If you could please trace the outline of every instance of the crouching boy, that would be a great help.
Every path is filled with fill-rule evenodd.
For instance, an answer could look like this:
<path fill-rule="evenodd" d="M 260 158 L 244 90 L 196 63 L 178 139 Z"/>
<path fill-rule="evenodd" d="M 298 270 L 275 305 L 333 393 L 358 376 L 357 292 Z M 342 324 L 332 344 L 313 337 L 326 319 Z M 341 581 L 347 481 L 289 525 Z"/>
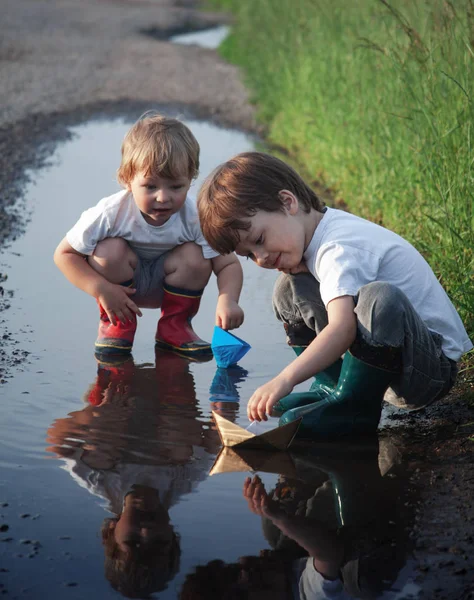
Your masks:
<path fill-rule="evenodd" d="M 223 254 L 233 252 L 251 258 L 261 267 L 283 271 L 274 289 L 274 310 L 286 329 L 288 342 L 299 356 L 273 379 L 256 390 L 247 404 L 250 420 L 263 420 L 270 412 L 283 413 L 280 422 L 284 424 L 302 417 L 301 434 L 316 437 L 376 431 L 380 419 L 382 400 L 410 409 L 421 408 L 446 394 L 455 382 L 458 359 L 473 347 L 457 312 L 426 261 L 407 241 L 389 230 L 344 211 L 325 207 L 295 171 L 283 162 L 267 154 L 252 152 L 238 155 L 219 167 L 207 178 L 198 195 L 198 209 L 203 233 L 212 248 Z M 291 394 L 293 387 L 314 375 L 310 392 Z"/>
<path fill-rule="evenodd" d="M 235 255 L 220 256 L 208 246 L 200 229 L 195 202 L 187 196 L 191 182 L 197 176 L 199 167 L 199 145 L 190 130 L 180 121 L 157 114 L 147 114 L 134 124 L 124 139 L 118 179 L 125 189 L 101 200 L 97 205 L 85 211 L 56 249 L 54 261 L 70 282 L 97 299 L 100 311 L 100 326 L 95 348 L 98 355 L 129 354 L 132 348 L 140 307 L 161 308 L 155 339 L 159 347 L 193 357 L 211 354 L 210 345 L 198 337 L 191 325 L 191 320 L 198 311 L 202 294 L 212 271 L 216 274 L 219 294 L 216 312 L 216 323 L 225 329 L 239 328 L 243 320 L 243 312 L 238 304 L 242 283 L 241 265 Z"/>

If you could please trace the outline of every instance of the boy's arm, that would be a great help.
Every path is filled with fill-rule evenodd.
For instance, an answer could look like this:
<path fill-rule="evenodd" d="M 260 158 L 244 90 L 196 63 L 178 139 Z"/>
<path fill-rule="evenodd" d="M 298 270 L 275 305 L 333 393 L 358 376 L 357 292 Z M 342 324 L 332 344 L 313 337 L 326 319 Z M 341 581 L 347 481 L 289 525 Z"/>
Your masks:
<path fill-rule="evenodd" d="M 216 311 L 216 324 L 226 330 L 237 328 L 243 323 L 244 318 L 244 314 L 238 303 L 243 282 L 243 275 L 242 268 L 236 254 L 230 254 L 228 255 L 221 255 L 211 259 L 213 270 L 216 275 L 219 295 Z"/>
<path fill-rule="evenodd" d="M 357 330 L 357 323 L 354 311 L 355 306 L 353 296 L 342 296 L 331 301 L 328 305 L 328 324 L 317 336 L 301 355 L 281 371 L 279 375 L 256 390 L 250 399 L 247 408 L 247 413 L 250 420 L 266 420 L 273 406 L 277 401 L 291 392 L 294 386 L 332 365 L 354 342 Z"/>
<path fill-rule="evenodd" d="M 129 296 L 137 291 L 133 288 L 127 288 L 110 282 L 91 267 L 86 260 L 86 256 L 76 251 L 69 243 L 65 237 L 55 250 L 54 257 L 55 263 L 68 280 L 75 286 L 99 300 L 111 322 L 115 325 L 117 320 L 124 321 L 132 317 L 132 311 L 141 316 L 141 312 Z"/>

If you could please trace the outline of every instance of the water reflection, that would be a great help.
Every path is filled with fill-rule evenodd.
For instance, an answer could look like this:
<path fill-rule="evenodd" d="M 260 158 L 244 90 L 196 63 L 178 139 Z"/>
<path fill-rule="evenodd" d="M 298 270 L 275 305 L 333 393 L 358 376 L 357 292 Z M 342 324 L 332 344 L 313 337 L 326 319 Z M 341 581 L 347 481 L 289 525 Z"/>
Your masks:
<path fill-rule="evenodd" d="M 212 49 L 216 49 L 226 38 L 229 34 L 230 30 L 228 26 L 223 25 L 200 31 L 175 35 L 170 38 L 170 41 L 178 44 L 189 45 L 194 45 L 205 48 Z"/>
<path fill-rule="evenodd" d="M 239 413 L 239 403 L 240 397 L 239 390 L 240 384 L 245 380 L 248 375 L 248 371 L 238 365 L 233 365 L 227 368 L 217 368 L 209 390 L 210 395 L 211 409 L 231 421 L 236 423 Z"/>
<path fill-rule="evenodd" d="M 114 517 L 104 519 L 101 532 L 105 558 L 105 575 L 113 587 L 127 597 L 147 597 L 150 593 L 164 589 L 180 568 L 180 538 L 170 521 L 169 510 L 185 495 L 194 491 L 199 483 L 205 479 L 219 447 L 218 437 L 211 424 L 202 419 L 197 405 L 194 382 L 187 358 L 157 350 L 155 365 L 134 365 L 133 360 L 110 364 L 99 362 L 96 380 L 84 394 L 85 408 L 55 420 L 48 431 L 48 449 L 64 461 L 64 467 L 80 486 L 104 500 L 106 508 Z"/>
<path fill-rule="evenodd" d="M 243 484 L 243 496 L 250 511 L 261 518 L 262 529 L 271 549 L 261 551 L 259 556 L 243 556 L 237 563 L 227 564 L 217 559 L 199 567 L 187 576 L 180 596 L 180 600 L 196 600 L 215 598 L 275 600 L 332 598 L 342 600 L 353 598 L 385 598 L 385 592 L 392 590 L 409 552 L 408 527 L 413 518 L 413 504 L 407 501 L 408 492 L 405 479 L 396 460 L 397 452 L 388 440 L 373 440 L 357 447 L 339 446 L 305 448 L 303 453 L 293 454 L 294 474 L 280 477 L 274 489 L 267 490 L 259 477 L 247 478 Z"/>
<path fill-rule="evenodd" d="M 399 575 L 409 551 L 408 531 L 413 518 L 413 503 L 396 447 L 388 438 L 367 440 L 357 444 L 299 445 L 289 453 L 221 449 L 218 435 L 211 420 L 201 412 L 196 397 L 194 379 L 187 358 L 157 349 L 155 364 L 134 365 L 133 359 L 112 363 L 98 362 L 96 380 L 84 392 L 84 408 L 54 421 L 48 431 L 48 450 L 62 460 L 63 466 L 80 486 L 101 499 L 109 514 L 101 525 L 105 577 L 114 589 L 127 597 L 143 598 L 166 589 L 181 568 L 181 537 L 170 516 L 170 510 L 208 478 L 208 473 L 242 472 L 279 473 L 276 483 L 265 485 L 260 476 L 242 477 L 242 509 L 258 517 L 268 547 L 256 554 L 225 562 L 217 555 L 203 566 L 184 565 L 185 578 L 179 594 L 181 600 L 241 599 L 276 600 L 334 598 L 388 598 L 385 593 L 400 585 Z M 229 418 L 237 414 L 240 384 L 248 374 L 241 367 L 225 370 L 217 369 L 210 388 L 210 405 Z M 215 521 L 221 535 L 231 544 L 240 510 L 226 509 L 226 519 Z"/>

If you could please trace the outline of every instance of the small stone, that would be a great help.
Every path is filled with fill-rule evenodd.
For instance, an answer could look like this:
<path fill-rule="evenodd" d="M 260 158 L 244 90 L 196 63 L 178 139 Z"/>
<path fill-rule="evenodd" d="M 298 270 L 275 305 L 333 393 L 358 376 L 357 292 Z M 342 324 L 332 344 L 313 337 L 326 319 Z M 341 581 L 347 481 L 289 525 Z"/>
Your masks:
<path fill-rule="evenodd" d="M 0 527 L 0 532 L 5 532 L 9 530 L 9 526 L 6 524 L 2 524 Z"/>
<path fill-rule="evenodd" d="M 23 513 L 25 514 L 21 514 L 20 517 L 21 518 L 23 519 L 28 518 L 31 516 L 29 513 Z"/>

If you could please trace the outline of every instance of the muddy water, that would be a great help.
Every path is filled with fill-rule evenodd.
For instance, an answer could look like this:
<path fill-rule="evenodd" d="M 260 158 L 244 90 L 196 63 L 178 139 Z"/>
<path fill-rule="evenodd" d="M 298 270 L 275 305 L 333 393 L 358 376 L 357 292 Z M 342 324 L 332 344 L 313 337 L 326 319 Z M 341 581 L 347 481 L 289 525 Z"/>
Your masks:
<path fill-rule="evenodd" d="M 98 364 L 93 355 L 98 316 L 94 301 L 68 284 L 52 263 L 54 247 L 83 210 L 118 188 L 115 178 L 121 140 L 130 123 L 116 120 L 89 123 L 73 129 L 74 139 L 60 146 L 45 169 L 34 173 L 26 196 L 35 213 L 26 234 L 1 256 L 2 270 L 9 273 L 8 289 L 14 291 L 15 301 L 7 316 L 11 330 L 17 331 L 18 347 L 31 353 L 22 370 L 0 388 L 2 415 L 0 430 L 0 588 L 9 598 L 117 598 L 120 594 L 144 598 L 146 590 L 163 599 L 178 598 L 183 585 L 201 587 L 218 578 L 216 572 L 205 572 L 201 581 L 189 579 L 196 567 L 217 559 L 235 565 L 242 556 L 239 579 L 241 588 L 247 582 L 264 599 L 263 582 L 276 587 L 271 598 L 290 598 L 291 577 L 310 550 L 342 563 L 346 587 L 354 596 L 359 579 L 380 598 L 414 598 L 408 532 L 413 518 L 412 501 L 398 447 L 389 438 L 352 446 L 297 447 L 291 456 L 244 455 L 238 464 L 222 457 L 218 467 L 227 472 L 208 476 L 221 446 L 209 412 L 214 408 L 241 425 L 246 425 L 245 404 L 252 391 L 282 368 L 292 357 L 271 311 L 271 290 L 276 275 L 244 260 L 245 284 L 241 302 L 247 318 L 239 333 L 253 347 L 237 368 L 218 371 L 214 361 L 197 364 L 165 352 L 156 354 L 153 345 L 158 311 L 145 311 L 139 323 L 132 361 L 113 365 Z M 239 132 L 219 129 L 206 123 L 188 121 L 202 147 L 202 174 L 233 154 L 252 148 L 252 141 Z M 263 516 L 259 505 L 243 495 L 247 467 L 259 472 L 263 486 L 275 499 L 271 513 Z M 211 337 L 217 289 L 213 281 L 207 288 L 194 327 L 203 338 Z M 282 526 L 282 506 L 292 519 Z M 246 493 L 264 494 L 260 483 Z M 232 567 L 223 580 L 232 579 Z"/>
<path fill-rule="evenodd" d="M 201 31 L 176 35 L 170 38 L 172 42 L 185 45 L 196 45 L 204 48 L 215 49 L 220 45 L 230 32 L 230 27 L 223 25 L 220 26 Z"/>

